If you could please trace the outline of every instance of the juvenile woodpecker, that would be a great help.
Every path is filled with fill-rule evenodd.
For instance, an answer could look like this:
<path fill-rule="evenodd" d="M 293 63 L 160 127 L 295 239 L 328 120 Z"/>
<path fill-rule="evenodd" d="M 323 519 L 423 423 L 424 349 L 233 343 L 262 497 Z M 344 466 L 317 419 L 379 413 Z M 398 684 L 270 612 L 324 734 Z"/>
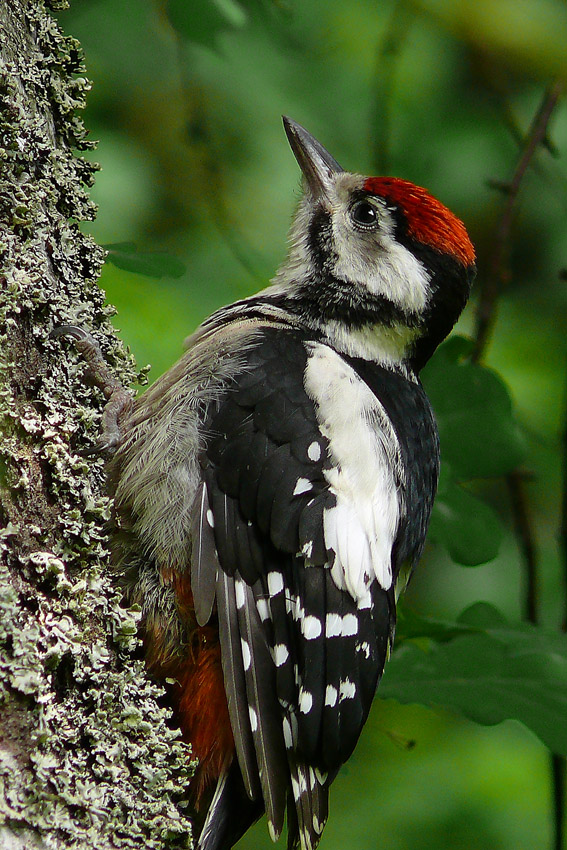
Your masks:
<path fill-rule="evenodd" d="M 203 815 L 198 850 L 228 850 L 265 810 L 272 840 L 279 838 L 287 811 L 288 847 L 314 850 L 327 820 L 329 786 L 353 750 L 366 718 L 394 636 L 396 582 L 402 566 L 413 567 L 422 551 L 438 478 L 438 436 L 432 411 L 417 374 L 456 321 L 467 300 L 474 273 L 475 252 L 461 221 L 424 189 L 398 178 L 366 177 L 344 171 L 318 141 L 296 123 L 284 117 L 285 132 L 304 176 L 304 194 L 292 224 L 288 256 L 268 288 L 216 312 L 192 335 L 186 354 L 136 402 L 122 424 L 122 436 L 109 466 L 115 499 L 115 557 L 124 575 L 129 601 L 141 605 L 146 656 L 150 670 L 168 686 L 181 728 L 199 761 L 192 787 L 194 805 Z"/>

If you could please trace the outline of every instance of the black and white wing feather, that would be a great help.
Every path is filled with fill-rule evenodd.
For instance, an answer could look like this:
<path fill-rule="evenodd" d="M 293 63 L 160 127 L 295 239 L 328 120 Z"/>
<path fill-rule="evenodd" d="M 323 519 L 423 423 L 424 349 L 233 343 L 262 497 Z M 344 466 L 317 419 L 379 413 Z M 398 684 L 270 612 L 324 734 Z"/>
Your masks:
<path fill-rule="evenodd" d="M 328 787 L 358 739 L 384 665 L 395 622 L 394 582 L 402 559 L 414 559 L 424 541 L 415 526 L 425 526 L 433 495 L 436 466 L 414 499 L 408 492 L 403 472 L 414 448 L 397 436 L 395 401 L 386 408 L 380 399 L 384 383 L 395 400 L 400 388 L 389 386 L 393 379 L 416 401 L 416 411 L 426 414 L 425 437 L 436 442 L 433 421 L 419 385 L 381 371 L 363 375 L 364 367 L 295 329 L 263 328 L 244 354 L 241 370 L 209 408 L 204 425 L 207 440 L 202 454 L 203 484 L 196 496 L 193 517 L 193 591 L 200 624 L 210 616 L 216 599 L 225 683 L 238 760 L 247 794 L 252 799 L 263 798 L 273 839 L 281 833 L 287 804 L 289 846 L 315 850 L 327 817 Z"/>

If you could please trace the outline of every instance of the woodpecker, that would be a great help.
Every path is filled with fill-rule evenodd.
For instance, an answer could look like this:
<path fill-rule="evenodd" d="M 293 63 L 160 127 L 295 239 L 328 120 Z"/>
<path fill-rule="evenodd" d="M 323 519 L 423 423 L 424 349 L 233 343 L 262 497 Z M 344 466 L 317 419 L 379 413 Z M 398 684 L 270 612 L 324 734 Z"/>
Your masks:
<path fill-rule="evenodd" d="M 291 227 L 288 256 L 266 290 L 216 311 L 190 338 L 185 356 L 129 407 L 109 467 L 115 506 L 115 556 L 130 602 L 141 606 L 145 651 L 150 671 L 167 685 L 180 727 L 199 761 L 192 785 L 193 803 L 202 816 L 198 850 L 228 850 L 265 810 L 271 839 L 280 837 L 287 812 L 288 849 L 315 850 L 328 816 L 328 789 L 358 740 L 394 637 L 397 582 L 414 567 L 422 552 L 438 478 L 439 452 L 435 419 L 417 374 L 453 326 L 467 301 L 475 270 L 475 252 L 462 222 L 423 188 L 398 178 L 363 176 L 345 171 L 318 141 L 296 122 L 284 117 L 285 132 L 304 177 L 304 192 Z"/>

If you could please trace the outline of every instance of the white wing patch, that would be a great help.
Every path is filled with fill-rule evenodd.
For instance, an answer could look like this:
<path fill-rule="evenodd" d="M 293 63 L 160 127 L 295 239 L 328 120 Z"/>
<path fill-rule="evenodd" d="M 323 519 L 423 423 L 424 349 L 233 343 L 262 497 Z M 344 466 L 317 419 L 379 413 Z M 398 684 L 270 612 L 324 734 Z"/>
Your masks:
<path fill-rule="evenodd" d="M 338 587 L 347 591 L 362 607 L 366 607 L 370 586 L 376 578 L 383 589 L 390 589 L 392 582 L 391 553 L 403 507 L 402 496 L 395 483 L 403 474 L 398 439 L 384 409 L 372 391 L 349 364 L 334 350 L 320 343 L 309 343 L 305 379 L 305 390 L 315 403 L 321 432 L 329 441 L 329 450 L 333 467 L 323 472 L 337 501 L 335 506 L 325 510 L 323 520 L 326 547 L 336 553 L 330 572 Z"/>

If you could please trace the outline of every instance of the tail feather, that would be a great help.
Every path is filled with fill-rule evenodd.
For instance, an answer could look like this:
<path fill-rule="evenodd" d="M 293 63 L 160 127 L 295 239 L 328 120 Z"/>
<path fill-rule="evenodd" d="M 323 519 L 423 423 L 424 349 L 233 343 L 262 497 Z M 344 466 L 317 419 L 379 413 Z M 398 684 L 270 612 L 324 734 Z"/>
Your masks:
<path fill-rule="evenodd" d="M 262 814 L 264 810 L 263 800 L 250 800 L 245 790 L 237 760 L 235 758 L 229 767 L 221 774 L 200 835 L 195 850 L 230 850 L 233 846 Z"/>

